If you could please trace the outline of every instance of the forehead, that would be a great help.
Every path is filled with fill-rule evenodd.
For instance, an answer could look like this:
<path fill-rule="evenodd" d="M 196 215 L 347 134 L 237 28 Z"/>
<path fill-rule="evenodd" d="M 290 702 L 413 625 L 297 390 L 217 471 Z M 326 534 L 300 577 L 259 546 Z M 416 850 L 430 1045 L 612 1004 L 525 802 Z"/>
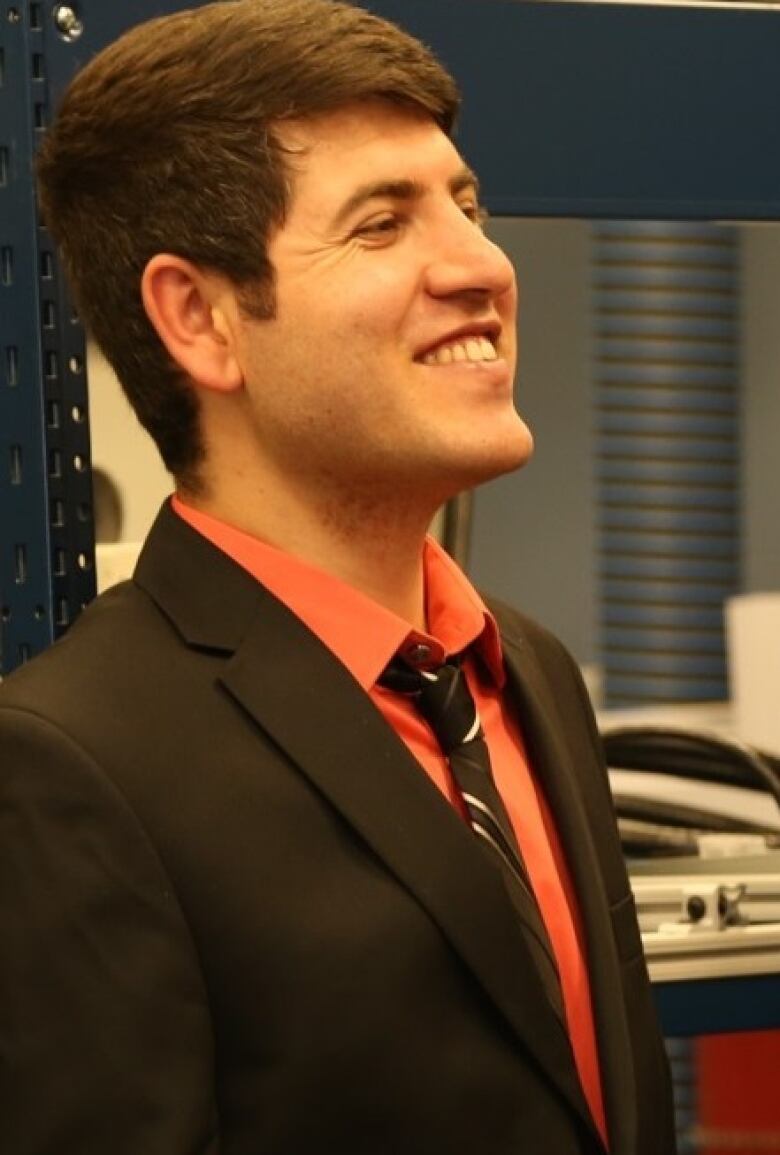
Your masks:
<path fill-rule="evenodd" d="M 381 101 L 375 101 L 345 106 L 334 111 L 281 125 L 276 134 L 285 151 L 292 178 L 292 209 L 302 206 L 332 210 L 350 197 L 357 187 L 373 182 L 411 181 L 427 188 L 446 187 L 464 168 L 463 160 L 452 142 L 431 118 Z"/>

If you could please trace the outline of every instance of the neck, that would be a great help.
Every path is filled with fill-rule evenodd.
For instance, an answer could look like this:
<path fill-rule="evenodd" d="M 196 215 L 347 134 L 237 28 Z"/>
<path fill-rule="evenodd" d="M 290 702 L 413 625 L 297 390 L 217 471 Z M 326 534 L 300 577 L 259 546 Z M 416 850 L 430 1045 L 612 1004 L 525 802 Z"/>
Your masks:
<path fill-rule="evenodd" d="M 423 574 L 423 553 L 425 536 L 435 510 L 416 508 L 396 493 L 389 497 L 374 493 L 373 500 L 361 489 L 337 500 L 320 495 L 318 502 L 296 499 L 294 494 L 276 489 L 234 493 L 222 488 L 208 487 L 201 494 L 180 490 L 180 498 L 191 506 L 228 523 L 335 576 L 421 630 L 426 628 Z"/>

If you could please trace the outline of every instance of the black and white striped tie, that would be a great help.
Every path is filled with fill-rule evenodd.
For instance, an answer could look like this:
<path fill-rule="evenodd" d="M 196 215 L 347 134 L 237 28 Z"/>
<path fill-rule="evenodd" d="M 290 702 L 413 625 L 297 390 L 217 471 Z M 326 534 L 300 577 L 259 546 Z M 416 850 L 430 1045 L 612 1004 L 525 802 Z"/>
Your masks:
<path fill-rule="evenodd" d="M 449 763 L 455 783 L 463 799 L 471 827 L 501 866 L 511 894 L 516 897 L 512 888 L 519 887 L 528 901 L 522 902 L 523 926 L 526 939 L 555 1010 L 563 1020 L 563 1007 L 559 976 L 553 952 L 508 814 L 495 784 L 488 750 L 476 705 L 459 664 L 448 662 L 430 671 L 414 669 L 400 658 L 394 657 L 378 680 L 380 685 L 410 697 L 428 723 Z"/>

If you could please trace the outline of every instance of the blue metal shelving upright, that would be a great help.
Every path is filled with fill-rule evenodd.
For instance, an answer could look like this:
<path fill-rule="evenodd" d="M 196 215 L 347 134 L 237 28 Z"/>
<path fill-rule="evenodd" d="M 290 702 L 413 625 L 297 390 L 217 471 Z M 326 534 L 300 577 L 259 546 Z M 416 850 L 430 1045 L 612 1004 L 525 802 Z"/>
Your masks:
<path fill-rule="evenodd" d="M 50 44 L 59 38 L 63 50 L 72 42 L 67 31 L 55 23 L 55 10 L 41 3 L 19 3 L 0 10 L 0 672 L 8 671 L 44 648 L 61 633 L 95 592 L 94 547 L 84 333 L 69 299 L 50 237 L 38 218 L 33 177 L 35 152 L 51 115 Z"/>

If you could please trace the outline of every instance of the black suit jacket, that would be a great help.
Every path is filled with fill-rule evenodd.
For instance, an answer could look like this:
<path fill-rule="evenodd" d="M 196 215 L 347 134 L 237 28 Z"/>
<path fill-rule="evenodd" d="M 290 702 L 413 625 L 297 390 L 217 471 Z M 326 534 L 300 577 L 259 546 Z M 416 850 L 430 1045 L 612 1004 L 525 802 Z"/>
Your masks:
<path fill-rule="evenodd" d="M 165 507 L 149 537 L 134 578 L 92 604 L 64 639 L 0 687 L 0 1146 L 4 1155 L 307 1155 L 317 1152 L 362 1155 L 594 1155 L 601 1150 L 577 1081 L 567 1038 L 542 991 L 501 874 L 343 666 L 284 606 Z M 674 1148 L 667 1072 L 593 718 L 575 665 L 556 639 L 512 611 L 496 607 L 503 634 L 511 697 L 570 862 L 584 921 L 613 1155 L 670 1155 Z"/>

